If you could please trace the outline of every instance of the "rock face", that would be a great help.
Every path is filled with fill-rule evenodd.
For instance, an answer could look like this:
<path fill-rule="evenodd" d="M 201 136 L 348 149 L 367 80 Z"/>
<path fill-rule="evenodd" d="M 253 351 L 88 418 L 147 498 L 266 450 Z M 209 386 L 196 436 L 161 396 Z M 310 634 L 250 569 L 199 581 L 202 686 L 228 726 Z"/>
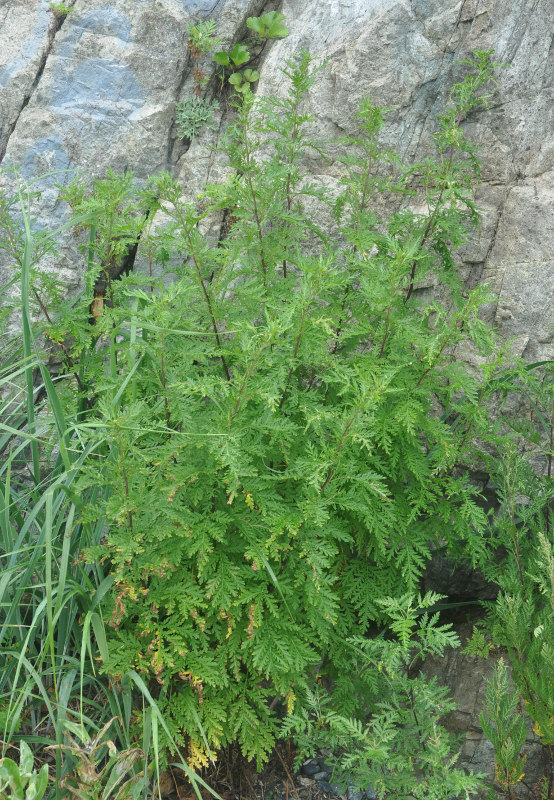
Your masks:
<path fill-rule="evenodd" d="M 281 90 L 283 62 L 304 48 L 328 62 L 309 95 L 310 111 L 317 116 L 319 136 L 334 139 L 354 129 L 359 100 L 369 92 L 376 103 L 390 109 L 385 138 L 408 162 L 430 152 L 438 115 L 443 109 L 450 85 L 460 76 L 458 61 L 474 49 L 495 49 L 495 59 L 510 66 L 498 72 L 498 85 L 491 107 L 470 117 L 464 124 L 469 137 L 482 147 L 483 181 L 476 198 L 484 212 L 481 233 L 462 250 L 460 266 L 469 284 L 487 281 L 499 300 L 489 308 L 490 318 L 504 336 L 512 338 L 514 350 L 532 361 L 554 357 L 554 49 L 552 0 L 283 0 L 279 3 L 263 0 L 65 0 L 72 9 L 66 17 L 53 12 L 47 0 L 0 0 L 0 167 L 18 167 L 28 181 L 51 171 L 61 171 L 39 182 L 42 194 L 38 211 L 42 225 L 54 228 L 68 216 L 55 187 L 77 171 L 93 177 L 104 176 L 108 168 L 133 170 L 139 180 L 162 168 L 174 171 L 191 197 L 223 168 L 209 146 L 217 143 L 219 131 L 202 133 L 188 148 L 176 135 L 174 104 L 192 93 L 192 65 L 186 44 L 189 23 L 214 17 L 225 47 L 246 35 L 245 18 L 276 8 L 284 13 L 292 34 L 265 49 L 258 91 L 267 95 Z M 74 290 L 82 285 L 84 265 L 69 236 L 60 240 L 60 259 L 44 263 Z M 314 159 L 309 165 L 314 176 L 329 184 L 339 179 L 338 165 Z M 468 730 L 467 763 L 476 761 L 468 748 L 483 748 L 474 715 L 460 722 L 460 729 Z M 11 265 L 0 255 L 0 285 L 10 278 Z M 448 675 L 459 674 L 460 665 L 447 664 Z M 208 97 L 217 91 L 213 80 L 207 86 Z M 223 103 L 222 128 L 227 112 Z"/>
<path fill-rule="evenodd" d="M 554 48 L 552 34 L 552 0 L 284 0 L 279 4 L 265 0 L 66 0 L 73 10 L 65 16 L 53 13 L 48 0 L 11 0 L 0 5 L 0 165 L 18 166 L 27 179 L 55 170 L 63 171 L 44 181 L 39 217 L 54 226 L 64 219 L 68 209 L 57 200 L 56 182 L 64 182 L 74 170 L 101 177 L 111 165 L 116 171 L 133 170 L 140 180 L 158 169 L 173 169 L 192 195 L 214 174 L 215 160 L 208 146 L 217 140 L 218 133 L 204 133 L 187 149 L 178 139 L 174 123 L 175 103 L 192 92 L 192 65 L 185 43 L 190 22 L 214 17 L 225 46 L 244 37 L 246 17 L 277 7 L 285 14 L 291 35 L 272 44 L 265 52 L 258 92 L 275 93 L 283 82 L 280 70 L 287 58 L 305 48 L 329 62 L 310 94 L 311 109 L 317 116 L 320 135 L 334 137 L 352 129 L 360 97 L 369 93 L 377 104 L 390 108 L 386 138 L 407 161 L 429 152 L 431 135 L 451 84 L 459 75 L 458 61 L 473 49 L 496 49 L 496 59 L 510 67 L 499 71 L 497 91 L 490 109 L 474 115 L 464 123 L 469 135 L 483 148 L 483 182 L 476 199 L 484 211 L 481 235 L 463 249 L 461 266 L 471 284 L 487 280 L 498 299 L 489 313 L 502 334 L 513 339 L 514 351 L 532 360 L 553 356 L 554 296 L 554 123 Z M 60 243 L 60 260 L 50 265 L 72 289 L 80 285 L 84 266 L 70 241 Z M 314 162 L 309 166 L 324 181 L 338 178 L 337 165 Z M 10 276 L 0 264 L 0 282 Z M 216 91 L 213 80 L 207 91 Z"/>
<path fill-rule="evenodd" d="M 458 705 L 457 709 L 451 713 L 446 723 L 448 729 L 454 734 L 463 736 L 460 759 L 460 764 L 469 771 L 484 774 L 491 784 L 494 779 L 494 765 L 495 761 L 493 745 L 483 735 L 479 722 L 479 716 L 485 705 L 485 690 L 502 653 L 494 651 L 486 658 L 463 653 L 461 649 L 448 649 L 442 658 L 432 657 L 427 659 L 424 670 L 428 678 L 436 677 L 439 684 L 449 687 L 452 697 Z M 532 729 L 532 724 L 528 724 L 527 737 L 521 753 L 526 756 L 525 769 L 525 783 L 531 787 L 536 786 L 543 775 L 547 774 L 546 753 Z M 464 623 L 456 627 L 463 644 L 471 634 L 471 626 Z M 524 798 L 530 796 L 527 789 L 522 783 L 515 786 L 515 796 Z"/>
<path fill-rule="evenodd" d="M 139 179 L 172 166 L 173 124 L 176 101 L 184 94 L 191 66 L 186 44 L 188 24 L 211 14 L 214 0 L 79 0 L 65 4 L 73 8 L 66 16 L 54 15 L 47 0 L 10 1 L 0 12 L 0 52 L 7 62 L 0 66 L 1 108 L 4 122 L 0 124 L 0 167 L 18 167 L 24 179 L 31 180 L 47 173 L 57 173 L 37 183 L 43 194 L 37 213 L 44 225 L 54 228 L 63 222 L 69 208 L 59 201 L 55 183 L 66 183 L 77 171 L 92 177 L 104 176 L 109 166 L 117 172 L 133 170 Z M 221 38 L 231 43 L 249 15 L 257 14 L 263 3 L 259 0 L 221 0 L 212 11 L 220 19 Z M 45 266 L 54 270 L 70 289 L 80 286 L 84 266 L 69 237 L 60 243 L 60 260 Z M 10 275 L 0 274 L 2 285 Z"/>

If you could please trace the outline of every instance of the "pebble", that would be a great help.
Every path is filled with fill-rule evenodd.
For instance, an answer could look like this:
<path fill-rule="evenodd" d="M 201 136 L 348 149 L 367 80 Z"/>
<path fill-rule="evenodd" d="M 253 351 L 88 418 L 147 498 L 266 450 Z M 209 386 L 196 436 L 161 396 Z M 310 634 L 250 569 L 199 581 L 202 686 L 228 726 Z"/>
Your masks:
<path fill-rule="evenodd" d="M 302 772 L 309 777 L 313 777 L 313 776 L 321 771 L 318 761 L 315 759 L 311 759 L 304 763 L 301 769 Z"/>
<path fill-rule="evenodd" d="M 323 758 L 310 758 L 300 767 L 300 772 L 316 782 L 318 786 L 323 792 L 331 794 L 337 797 L 341 797 L 344 793 L 341 788 L 340 784 L 329 780 L 332 774 L 332 768 L 327 764 Z M 347 800 L 378 800 L 377 792 L 370 786 L 366 791 L 358 789 L 351 783 L 346 793 Z"/>

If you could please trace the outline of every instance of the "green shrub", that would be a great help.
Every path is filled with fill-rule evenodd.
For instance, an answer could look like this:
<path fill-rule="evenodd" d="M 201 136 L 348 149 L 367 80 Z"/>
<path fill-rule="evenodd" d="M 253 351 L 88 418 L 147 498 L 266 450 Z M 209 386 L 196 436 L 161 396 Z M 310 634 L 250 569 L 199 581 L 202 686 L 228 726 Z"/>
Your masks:
<path fill-rule="evenodd" d="M 486 691 L 486 713 L 480 713 L 480 723 L 484 733 L 494 746 L 496 759 L 495 768 L 495 778 L 510 798 L 513 798 L 513 788 L 524 776 L 524 766 L 526 757 L 521 755 L 521 749 L 526 739 L 526 727 L 524 718 L 517 712 L 518 696 L 512 692 L 505 663 L 500 658 Z"/>
<path fill-rule="evenodd" d="M 325 748 L 333 767 L 333 781 L 345 789 L 350 783 L 361 789 L 372 787 L 379 797 L 410 798 L 425 800 L 443 800 L 448 797 L 467 798 L 476 791 L 481 776 L 467 775 L 454 765 L 457 759 L 455 743 L 442 724 L 443 719 L 456 705 L 448 696 L 448 690 L 417 673 L 422 660 L 429 655 L 443 655 L 446 647 L 457 647 L 460 642 L 448 625 L 438 625 L 438 612 L 428 613 L 442 597 L 431 592 L 417 599 L 409 596 L 381 601 L 392 636 L 355 636 L 345 642 L 343 667 L 347 669 L 357 693 L 362 687 L 366 713 L 344 714 L 349 702 L 343 696 L 339 704 L 319 687 L 315 691 L 307 690 L 305 700 L 284 722 L 282 734 L 293 735 L 297 746 L 296 762 L 315 754 L 317 748 Z"/>
<path fill-rule="evenodd" d="M 62 741 L 69 706 L 82 710 L 80 737 L 91 743 L 110 717 L 118 717 L 117 748 L 124 755 L 140 739 L 144 752 L 128 779 L 143 792 L 163 749 L 188 748 L 188 764 L 196 768 L 233 740 L 260 765 L 280 735 L 294 735 L 303 754 L 318 744 L 334 748 L 337 771 L 385 795 L 443 798 L 474 793 L 478 782 L 456 770 L 454 747 L 440 721 L 453 706 L 443 689 L 419 674 L 420 660 L 458 642 L 433 611 L 439 596 L 417 597 L 422 570 L 437 547 L 480 568 L 502 587 L 491 628 L 496 643 L 508 647 L 514 680 L 544 746 L 553 749 L 552 634 L 552 365 L 506 366 L 506 357 L 480 316 L 487 289 L 467 290 L 457 277 L 453 255 L 479 221 L 472 195 L 480 164 L 461 127 L 465 115 L 488 104 L 482 88 L 494 75 L 490 52 L 478 51 L 467 61 L 468 75 L 454 86 L 436 138 L 438 157 L 408 167 L 378 144 L 385 116 L 367 97 L 360 105 L 357 134 L 344 139 L 342 190 L 333 198 L 303 174 L 304 156 L 326 157 L 322 143 L 311 139 L 314 120 L 303 111 L 303 99 L 321 68 L 305 53 L 284 67 L 289 92 L 282 98 L 253 98 L 245 69 L 234 120 L 221 143 L 234 176 L 186 204 L 182 189 L 168 173 L 155 176 L 138 192 L 130 176 L 110 174 L 90 187 L 77 180 L 64 189 L 88 265 L 86 290 L 75 300 L 61 301 L 59 287 L 33 269 L 43 252 L 54 252 L 52 237 L 34 229 L 21 196 L 22 228 L 2 197 L 0 246 L 10 252 L 22 275 L 23 352 L 0 378 L 8 386 L 21 374 L 25 386 L 6 405 L 2 447 L 30 464 L 31 491 L 12 481 L 12 455 L 2 469 L 3 604 L 0 646 L 10 665 L 0 676 L 4 740 L 12 742 L 36 728 L 44 699 L 55 732 L 58 780 L 74 787 L 79 754 Z M 521 723 L 513 720 L 505 683 L 498 674 L 487 698 L 500 781 L 507 791 L 520 776 Z M 62 373 L 53 381 L 47 374 L 31 321 L 33 309 L 44 316 L 43 332 L 61 347 Z M 139 241 L 151 259 L 178 277 L 169 287 L 149 275 L 125 274 L 126 258 Z M 466 472 L 478 459 L 488 465 L 502 506 L 490 516 Z M 529 416 L 489 423 L 490 403 L 518 392 Z M 484 366 L 471 371 L 454 357 L 462 341 L 475 349 Z M 546 476 L 538 476 L 522 453 L 522 443 L 547 459 Z M 225 218 L 224 232 L 215 246 L 201 233 L 202 224 Z M 304 209 L 324 208 L 330 221 L 323 230 Z M 199 56 L 207 52 L 213 27 L 197 34 Z M 147 221 L 161 208 L 169 222 L 151 232 Z M 41 407 L 35 384 L 39 372 L 47 402 Z M 384 200 L 394 200 L 395 213 L 378 214 Z M 417 290 L 432 277 L 436 293 Z M 103 303 L 90 302 L 102 285 Z"/>
<path fill-rule="evenodd" d="M 495 446 L 476 450 L 488 467 L 500 506 L 491 517 L 487 534 L 491 555 L 482 566 L 486 576 L 500 586 L 497 602 L 486 604 L 489 612 L 486 624 L 495 644 L 506 648 L 516 690 L 523 703 L 523 709 L 533 722 L 535 732 L 546 750 L 545 764 L 552 764 L 554 757 L 554 604 L 554 535 L 553 520 L 554 482 L 552 468 L 554 453 L 554 364 L 550 361 L 512 365 L 501 372 L 495 381 L 500 401 L 500 415 L 488 441 Z M 486 731 L 495 745 L 497 762 L 500 766 L 500 781 L 510 793 L 510 783 L 522 779 L 520 765 L 507 766 L 506 760 L 510 755 L 509 745 L 502 746 Z M 552 772 L 546 767 L 547 795 L 552 790 Z M 515 399 L 519 406 L 518 416 L 512 412 Z M 507 402 L 505 411 L 501 400 Z"/>
<path fill-rule="evenodd" d="M 384 114 L 367 99 L 360 105 L 358 134 L 345 140 L 344 189 L 336 201 L 305 179 L 301 159 L 309 150 L 322 151 L 309 135 L 311 118 L 302 111 L 302 99 L 319 69 L 306 53 L 285 67 L 290 89 L 283 99 L 257 99 L 245 91 L 223 144 L 235 176 L 224 184 L 206 187 L 199 203 L 184 203 L 181 188 L 168 173 L 154 176 L 133 205 L 126 189 L 108 209 L 125 231 L 162 206 L 170 222 L 152 234 L 142 227 L 141 241 L 153 258 L 178 276 L 170 287 L 131 274 L 111 283 L 110 300 L 91 326 L 86 315 L 62 314 L 54 338 L 70 331 L 74 342 L 67 355 L 74 364 L 84 357 L 82 380 L 65 385 L 67 414 L 83 407 L 83 387 L 94 387 L 94 401 L 80 430 L 93 453 L 80 472 L 78 492 L 98 489 L 98 499 L 85 510 L 88 521 L 108 521 L 103 544 L 88 549 L 88 560 L 109 565 L 115 589 L 102 605 L 112 625 L 104 667 L 112 676 L 143 675 L 175 739 L 190 748 L 190 764 L 200 764 L 226 743 L 237 740 L 246 756 L 262 762 L 272 747 L 283 711 L 303 706 L 317 674 L 329 681 L 332 708 L 345 719 L 373 712 L 366 680 L 355 680 L 351 643 L 390 623 L 390 604 L 416 593 L 422 569 L 437 545 L 478 565 L 485 556 L 487 518 L 462 467 L 473 437 L 486 423 L 488 394 L 481 379 L 452 358 L 456 345 L 469 339 L 484 358 L 484 378 L 495 374 L 494 337 L 478 316 L 489 296 L 483 288 L 467 291 L 457 277 L 452 255 L 479 219 L 471 195 L 479 164 L 459 125 L 467 111 L 487 102 L 475 94 L 493 73 L 490 53 L 479 52 L 468 63 L 472 71 L 452 92 L 452 109 L 441 118 L 437 159 L 407 168 L 377 144 Z M 69 195 L 80 226 L 91 231 L 86 249 L 94 276 L 103 271 L 114 233 L 102 214 L 97 196 L 119 185 L 114 175 L 88 193 L 73 187 Z M 200 233 L 199 223 L 223 211 L 229 232 L 215 247 Z M 336 230 L 322 230 L 302 209 L 304 197 L 329 207 Z M 380 193 L 408 198 L 408 205 L 380 218 L 372 202 Z M 428 746 L 430 717 L 416 729 L 406 722 L 412 752 Z M 431 273 L 442 287 L 441 300 L 418 295 L 417 284 Z M 407 682 L 393 701 L 402 726 L 409 689 L 405 662 L 398 664 Z M 451 757 L 441 737 L 434 752 L 435 769 Z M 426 709 L 441 692 L 428 686 Z M 423 198 L 429 213 L 409 210 Z M 375 668 L 364 647 L 369 677 Z"/>

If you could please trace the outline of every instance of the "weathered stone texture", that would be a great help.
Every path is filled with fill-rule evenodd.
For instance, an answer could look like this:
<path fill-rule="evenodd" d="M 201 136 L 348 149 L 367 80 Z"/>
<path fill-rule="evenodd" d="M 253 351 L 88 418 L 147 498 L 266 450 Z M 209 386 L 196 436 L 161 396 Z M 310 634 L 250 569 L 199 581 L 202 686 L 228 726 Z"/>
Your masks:
<path fill-rule="evenodd" d="M 30 3 L 26 0 L 15 0 L 0 5 L 0 161 L 2 160 L 9 139 L 14 130 L 19 117 L 41 75 L 57 26 L 57 22 L 52 14 L 47 12 L 47 3 Z"/>
<path fill-rule="evenodd" d="M 468 133 L 483 147 L 483 183 L 477 194 L 484 213 L 481 235 L 463 249 L 461 266 L 470 285 L 486 279 L 499 298 L 490 315 L 504 335 L 516 338 L 518 350 L 531 359 L 552 355 L 554 270 L 552 197 L 554 167 L 553 102 L 554 48 L 552 44 L 553 0 L 283 0 L 280 6 L 292 31 L 290 37 L 272 44 L 264 58 L 258 90 L 265 93 L 282 91 L 282 63 L 304 47 L 329 62 L 310 94 L 309 106 L 318 119 L 318 134 L 331 137 L 353 130 L 359 99 L 369 92 L 378 104 L 390 108 L 385 139 L 409 160 L 431 152 L 433 131 L 452 82 L 461 74 L 457 61 L 475 48 L 495 48 L 497 60 L 511 66 L 502 70 L 491 108 L 473 115 L 464 123 Z M 9 0 L 0 10 L 3 24 L 0 28 L 0 154 L 3 166 L 18 165 L 27 179 L 52 170 L 66 170 L 55 179 L 64 182 L 75 170 L 99 177 L 111 166 L 116 170 L 132 169 L 140 179 L 161 168 L 174 169 L 191 197 L 223 167 L 210 149 L 218 134 L 204 133 L 188 150 L 177 138 L 174 123 L 175 103 L 192 90 L 191 62 L 186 50 L 186 32 L 190 21 L 213 16 L 226 46 L 243 34 L 246 17 L 272 7 L 262 0 L 80 0 L 63 22 L 50 12 L 47 0 Z M 69 241 L 61 244 L 61 274 L 72 286 L 79 286 L 83 266 Z M 58 224 L 66 214 L 51 179 L 45 183 L 40 216 Z M 308 164 L 313 174 L 329 186 L 339 179 L 338 165 L 315 159 Z"/>
<path fill-rule="evenodd" d="M 183 91 L 191 68 L 186 44 L 187 30 L 192 20 L 205 16 L 215 4 L 205 0 L 76 0 L 70 14 L 62 20 L 53 16 L 46 0 L 28 0 L 12 7 L 10 1 L 4 29 L 0 28 L 0 53 L 6 54 L 6 63 L 0 71 L 1 102 L 9 123 L 0 129 L 6 144 L 0 151 L 3 167 L 17 166 L 28 181 L 48 172 L 58 173 L 37 185 L 44 192 L 36 212 L 44 223 L 56 228 L 68 212 L 65 204 L 59 202 L 55 183 L 66 183 L 77 171 L 95 178 L 106 174 L 108 166 L 117 171 L 132 170 L 141 179 L 158 170 L 171 168 L 172 128 L 176 103 Z M 257 13 L 262 0 L 225 0 L 215 5 L 221 20 L 222 38 L 230 43 L 249 14 Z M 79 286 L 84 266 L 69 235 L 60 240 L 60 257 L 57 267 L 70 288 Z M 28 29 L 30 38 L 17 44 Z M 0 264 L 0 281 L 7 277 Z M 45 268 L 56 268 L 46 260 Z"/>
<path fill-rule="evenodd" d="M 446 726 L 452 733 L 463 737 L 460 754 L 460 763 L 468 770 L 485 775 L 491 784 L 494 780 L 494 768 L 495 760 L 493 744 L 483 736 L 478 717 L 485 707 L 485 693 L 487 685 L 500 658 L 503 657 L 506 664 L 506 655 L 494 650 L 487 658 L 465 654 L 459 649 L 446 650 L 444 657 L 434 657 L 427 659 L 424 671 L 428 678 L 435 677 L 440 684 L 448 687 L 454 700 L 459 707 L 451 713 L 446 721 Z M 526 757 L 524 782 L 533 788 L 546 772 L 546 753 L 532 727 L 532 723 L 528 720 L 527 739 L 521 751 Z M 471 633 L 471 626 L 464 623 L 457 627 L 461 639 L 465 644 Z M 528 791 L 523 784 L 517 784 L 515 791 L 517 797 L 529 797 Z M 482 791 L 481 797 L 487 793 Z"/>
<path fill-rule="evenodd" d="M 461 267 L 469 284 L 486 280 L 499 298 L 490 315 L 503 335 L 516 338 L 516 349 L 528 358 L 539 359 L 552 355 L 554 270 L 553 261 L 554 89 L 553 0 L 289 0 L 279 4 L 291 29 L 290 37 L 272 44 L 264 58 L 258 90 L 264 93 L 282 92 L 283 80 L 280 70 L 285 60 L 304 48 L 329 61 L 310 94 L 309 107 L 318 119 L 317 134 L 330 137 L 353 131 L 359 99 L 369 92 L 375 102 L 390 109 L 385 139 L 407 160 L 431 153 L 433 132 L 451 85 L 460 75 L 459 60 L 475 48 L 495 48 L 497 60 L 510 66 L 499 72 L 497 90 L 490 109 L 473 115 L 464 123 L 468 134 L 482 147 L 483 183 L 476 196 L 484 211 L 481 235 L 463 249 Z M 246 17 L 273 6 L 258 0 L 77 0 L 70 14 L 62 20 L 50 12 L 47 0 L 11 0 L 0 7 L 0 156 L 3 166 L 18 165 L 27 179 L 52 170 L 69 170 L 46 182 L 39 212 L 45 223 L 63 221 L 67 208 L 57 200 L 56 181 L 64 182 L 76 170 L 92 176 L 104 175 L 109 165 L 116 170 L 132 169 L 140 179 L 159 169 L 174 169 L 191 197 L 223 167 L 209 147 L 217 142 L 218 133 L 203 133 L 188 150 L 178 139 L 174 124 L 175 103 L 192 90 L 191 62 L 186 50 L 186 32 L 191 20 L 216 17 L 220 35 L 227 46 L 244 34 Z M 61 274 L 70 285 L 79 286 L 83 267 L 69 240 L 61 243 Z M 314 175 L 330 186 L 339 179 L 338 165 L 315 158 L 307 164 Z"/>

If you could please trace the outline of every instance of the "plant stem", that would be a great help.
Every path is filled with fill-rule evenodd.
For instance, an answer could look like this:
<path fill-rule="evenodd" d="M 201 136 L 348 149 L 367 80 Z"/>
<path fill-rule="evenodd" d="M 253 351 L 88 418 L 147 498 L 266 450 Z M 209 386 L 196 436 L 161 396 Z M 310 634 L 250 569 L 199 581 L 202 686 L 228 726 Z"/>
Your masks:
<path fill-rule="evenodd" d="M 128 475 L 125 464 L 125 456 L 123 451 L 123 447 L 120 440 L 119 445 L 119 454 L 120 456 L 122 473 L 124 481 L 124 487 L 126 503 L 129 503 L 130 492 L 129 485 Z M 127 514 L 128 518 L 129 528 L 132 533 L 133 530 L 133 512 L 128 508 Z"/>
<path fill-rule="evenodd" d="M 162 334 L 161 348 L 160 363 L 161 377 L 164 393 L 164 405 L 166 424 L 169 429 L 170 426 L 170 413 L 167 394 L 166 377 L 164 355 L 164 346 L 165 338 Z"/>
<path fill-rule="evenodd" d="M 231 419 L 235 417 L 240 407 L 243 393 L 247 383 L 252 376 L 255 370 L 262 352 L 268 345 L 270 341 L 266 341 L 259 349 L 245 375 L 241 384 L 235 405 L 231 415 Z"/>
<path fill-rule="evenodd" d="M 302 314 L 299 332 L 296 340 L 293 358 L 293 362 L 297 357 L 301 340 L 302 339 L 306 315 L 309 307 L 313 298 L 311 294 L 309 300 L 304 309 Z M 296 365 L 293 363 L 290 367 L 285 387 L 282 394 L 279 405 L 279 409 L 281 410 L 285 401 L 288 391 L 292 375 Z"/>
<path fill-rule="evenodd" d="M 86 393 L 86 388 L 81 379 L 79 374 L 75 369 L 75 365 L 73 359 L 64 342 L 60 342 L 58 343 L 61 348 L 68 366 L 71 370 L 74 377 L 81 392 L 84 394 Z M 33 293 L 48 323 L 51 325 L 52 321 L 47 309 L 37 291 L 33 288 Z M 92 408 L 93 404 L 92 399 L 86 396 L 85 400 L 89 409 Z"/>
<path fill-rule="evenodd" d="M 366 171 L 364 176 L 364 180 L 360 205 L 358 212 L 358 217 L 355 230 L 356 236 L 359 231 L 361 214 L 365 211 L 369 181 L 373 164 L 372 156 L 370 151 Z M 335 342 L 332 350 L 332 354 L 336 354 L 344 320 L 344 315 L 348 296 L 350 289 L 350 284 L 348 284 L 344 293 L 341 305 L 341 314 L 335 334 Z M 358 249 L 357 245 L 354 245 L 352 251 L 353 256 L 357 253 Z M 370 141 L 371 148 L 374 143 L 374 136 Z"/>
<path fill-rule="evenodd" d="M 554 399 L 553 397 L 550 422 L 549 450 L 547 460 L 547 476 L 549 483 L 552 479 L 552 466 L 554 450 Z M 547 498 L 545 517 L 546 534 L 548 539 L 550 536 L 550 510 L 551 500 Z"/>
<path fill-rule="evenodd" d="M 185 223 L 183 221 L 183 228 L 189 247 L 189 251 L 194 264 L 198 280 L 203 293 L 218 347 L 221 351 L 221 342 L 217 325 L 211 303 L 210 297 L 205 286 L 202 276 L 200 266 L 196 257 L 189 232 Z M 220 356 L 227 381 L 231 383 L 231 375 L 224 355 L 222 352 Z"/>
<path fill-rule="evenodd" d="M 248 144 L 248 134 L 246 130 L 244 132 L 244 143 L 247 167 L 246 176 L 253 202 L 254 217 L 256 225 L 259 247 L 260 257 L 264 279 L 264 287 L 267 283 L 267 267 L 266 265 L 262 231 L 261 228 L 261 222 L 255 193 L 250 172 L 251 162 L 251 157 Z"/>
<path fill-rule="evenodd" d="M 286 193 L 287 212 L 290 213 L 292 207 L 291 186 L 292 167 L 294 163 L 295 152 L 298 135 L 298 127 L 297 112 L 300 100 L 298 95 L 290 113 L 294 114 L 294 122 L 290 137 L 291 141 L 290 158 L 288 164 L 288 168 L 285 193 Z M 285 257 L 283 260 L 283 277 L 287 278 L 287 261 Z"/>
<path fill-rule="evenodd" d="M 445 180 L 442 186 L 436 203 L 433 211 L 429 219 L 417 251 L 421 251 L 428 238 L 431 234 L 436 220 L 439 209 L 441 205 L 444 192 L 448 184 Z M 405 299 L 407 303 L 413 293 L 414 287 L 415 276 L 417 265 L 417 261 L 415 258 L 412 263 L 410 275 L 410 282 Z M 448 172 L 452 167 L 454 148 L 451 144 L 448 163 Z M 457 119 L 456 124 L 460 124 Z"/>
<path fill-rule="evenodd" d="M 333 476 L 334 472 L 334 466 L 341 451 L 345 441 L 347 434 L 356 418 L 362 410 L 362 406 L 359 406 L 345 427 L 342 434 L 332 463 L 323 482 L 320 487 L 320 492 L 323 492 Z"/>

